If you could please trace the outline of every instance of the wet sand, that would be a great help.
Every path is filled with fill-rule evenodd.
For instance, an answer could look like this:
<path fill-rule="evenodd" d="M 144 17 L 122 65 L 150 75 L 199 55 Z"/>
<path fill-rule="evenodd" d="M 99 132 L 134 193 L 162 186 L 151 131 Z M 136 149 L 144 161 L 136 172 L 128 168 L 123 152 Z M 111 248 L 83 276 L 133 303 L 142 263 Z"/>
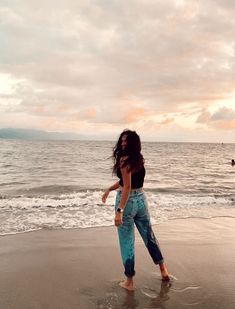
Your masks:
<path fill-rule="evenodd" d="M 35 232 L 0 237 L 0 309 L 72 309 L 101 308 L 190 308 L 217 308 L 230 309 L 235 308 L 235 218 L 216 218 L 214 219 L 194 219 L 172 220 L 153 227 L 155 233 L 159 241 L 172 278 L 171 283 L 162 283 L 158 267 L 153 264 L 136 230 L 136 292 L 127 292 L 118 286 L 118 282 L 123 278 L 123 272 L 115 227 L 69 230 L 43 230 Z"/>

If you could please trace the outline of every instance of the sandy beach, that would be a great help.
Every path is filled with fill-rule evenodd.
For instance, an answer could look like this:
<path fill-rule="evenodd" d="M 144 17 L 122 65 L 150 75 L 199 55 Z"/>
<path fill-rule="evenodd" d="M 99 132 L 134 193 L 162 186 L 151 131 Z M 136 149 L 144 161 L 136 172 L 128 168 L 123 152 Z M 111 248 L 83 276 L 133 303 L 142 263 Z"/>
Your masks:
<path fill-rule="evenodd" d="M 235 308 L 235 278 L 234 274 L 235 264 L 235 218 L 216 218 L 214 219 L 185 219 L 169 221 L 153 227 L 155 233 L 159 241 L 172 278 L 171 283 L 162 283 L 158 268 L 152 262 L 137 232 L 136 233 L 136 292 L 127 292 L 118 286 L 118 282 L 123 278 L 123 272 L 115 227 L 68 230 L 42 230 L 35 232 L 0 237 L 0 309 L 41 309 L 131 308 L 217 308 L 230 309 Z"/>

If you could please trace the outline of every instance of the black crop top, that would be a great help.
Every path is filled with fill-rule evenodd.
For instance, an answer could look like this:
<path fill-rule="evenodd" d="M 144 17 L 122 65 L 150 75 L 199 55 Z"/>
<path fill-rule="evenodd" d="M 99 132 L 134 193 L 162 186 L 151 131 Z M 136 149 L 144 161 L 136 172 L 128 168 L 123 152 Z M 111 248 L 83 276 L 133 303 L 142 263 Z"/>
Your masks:
<path fill-rule="evenodd" d="M 132 189 L 136 189 L 144 187 L 143 186 L 145 174 L 145 169 L 143 165 L 142 167 L 138 172 L 134 173 L 131 174 L 131 185 Z M 123 186 L 123 182 L 122 175 L 119 167 L 117 170 L 117 177 L 120 178 L 119 185 L 122 186 Z"/>

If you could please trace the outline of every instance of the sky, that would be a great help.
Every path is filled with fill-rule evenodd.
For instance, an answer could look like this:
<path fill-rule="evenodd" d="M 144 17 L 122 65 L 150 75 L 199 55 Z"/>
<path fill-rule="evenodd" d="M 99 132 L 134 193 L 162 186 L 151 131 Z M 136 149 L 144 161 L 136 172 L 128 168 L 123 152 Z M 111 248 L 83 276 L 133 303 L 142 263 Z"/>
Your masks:
<path fill-rule="evenodd" d="M 116 138 L 125 127 L 137 131 L 145 141 L 235 142 L 235 0 L 229 0 L 127 0 L 39 0 L 1 0 L 0 7 L 0 129 L 9 127 L 35 129 L 58 132 L 71 132 L 91 136 L 98 139 Z"/>

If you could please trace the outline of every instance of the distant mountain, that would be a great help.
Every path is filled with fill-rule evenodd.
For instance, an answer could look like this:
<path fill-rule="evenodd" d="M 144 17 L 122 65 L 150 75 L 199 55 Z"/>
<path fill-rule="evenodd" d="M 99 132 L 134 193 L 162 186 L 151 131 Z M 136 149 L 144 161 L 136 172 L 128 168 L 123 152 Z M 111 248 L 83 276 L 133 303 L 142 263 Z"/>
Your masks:
<path fill-rule="evenodd" d="M 83 135 L 81 135 L 73 133 L 68 133 L 64 132 L 62 133 L 54 132 L 50 132 L 39 130 L 22 129 L 14 128 L 3 128 L 5 129 L 0 129 L 0 139 L 16 139 L 37 140 L 86 140 L 87 138 Z"/>

